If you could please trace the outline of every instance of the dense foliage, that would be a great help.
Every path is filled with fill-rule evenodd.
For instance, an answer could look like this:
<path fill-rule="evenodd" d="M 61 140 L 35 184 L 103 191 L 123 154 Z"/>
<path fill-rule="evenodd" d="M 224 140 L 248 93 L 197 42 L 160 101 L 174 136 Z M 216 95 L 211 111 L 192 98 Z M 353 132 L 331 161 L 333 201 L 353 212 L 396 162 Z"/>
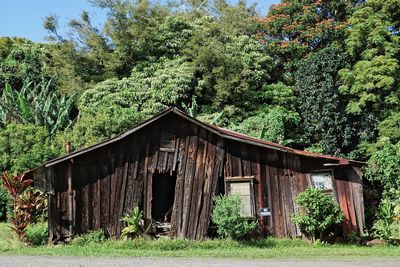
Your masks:
<path fill-rule="evenodd" d="M 90 244 L 98 244 L 105 241 L 107 239 L 102 229 L 97 229 L 99 230 L 92 230 L 84 234 L 79 235 L 75 236 L 73 240 L 72 239 L 72 244 L 80 246 L 86 246 Z"/>
<path fill-rule="evenodd" d="M 37 222 L 39 223 L 29 224 L 25 229 L 26 239 L 28 243 L 35 246 L 44 245 L 47 243 L 48 239 L 48 223 L 46 222 Z"/>
<path fill-rule="evenodd" d="M 226 238 L 239 239 L 243 238 L 250 233 L 255 230 L 257 223 L 253 221 L 249 223 L 249 218 L 245 217 L 241 215 L 242 203 L 240 197 L 235 195 L 226 195 L 214 197 L 215 204 L 211 214 L 211 218 L 213 222 L 217 227 L 217 233 L 222 237 Z"/>
<path fill-rule="evenodd" d="M 366 168 L 366 176 L 369 180 L 382 186 L 383 192 L 383 197 L 393 200 L 400 199 L 400 142 L 396 144 L 392 144 L 388 139 L 382 141 L 379 145 L 377 150 L 372 156 L 369 160 L 368 168 Z"/>
<path fill-rule="evenodd" d="M 11 198 L 9 194 L 5 188 L 3 186 L 3 182 L 4 181 L 0 180 L 0 222 L 5 221 L 7 217 L 7 213 L 11 204 Z"/>
<path fill-rule="evenodd" d="M 0 130 L 0 171 L 10 170 L 13 173 L 20 173 L 26 170 L 31 169 L 52 158 L 57 155 L 59 150 L 57 148 L 56 143 L 51 142 L 48 136 L 48 133 L 44 127 L 36 126 L 29 124 L 20 124 L 10 123 L 4 128 Z"/>
<path fill-rule="evenodd" d="M 343 155 L 354 151 L 356 142 L 357 133 L 349 115 L 345 113 L 346 100 L 340 97 L 338 87 L 340 83 L 338 75 L 338 71 L 347 65 L 346 59 L 346 55 L 341 48 L 334 46 L 330 46 L 312 54 L 307 58 L 300 61 L 297 66 L 297 70 L 295 74 L 296 106 L 301 118 L 301 137 L 305 146 L 323 153 L 334 155 Z"/>
<path fill-rule="evenodd" d="M 395 198 L 391 191 L 398 190 L 398 143 L 400 139 L 399 33 L 400 1 L 306 0 L 282 0 L 279 4 L 271 6 L 266 15 L 258 13 L 257 7 L 241 0 L 234 4 L 225 0 L 196 1 L 192 0 L 174 1 L 122 0 L 92 0 L 93 5 L 108 12 L 105 21 L 96 27 L 92 22 L 91 15 L 84 10 L 80 17 L 71 19 L 68 24 L 70 34 L 61 36 L 56 15 L 45 18 L 44 26 L 50 34 L 48 43 L 37 43 L 21 38 L 0 37 L 0 171 L 22 172 L 62 153 L 65 142 L 71 142 L 73 149 L 79 149 L 116 135 L 172 105 L 185 109 L 201 120 L 266 140 L 317 152 L 369 161 L 368 177 L 374 187 L 382 187 L 385 197 Z"/>
<path fill-rule="evenodd" d="M 377 219 L 373 227 L 375 237 L 382 239 L 391 244 L 400 244 L 400 198 L 394 201 L 385 199 L 381 202 Z"/>
<path fill-rule="evenodd" d="M 300 230 L 312 239 L 312 241 L 321 240 L 325 231 L 332 225 L 341 223 L 345 215 L 340 210 L 338 205 L 331 196 L 324 195 L 319 189 L 309 187 L 306 191 L 299 194 L 296 200 L 297 204 L 301 207 L 301 211 L 292 215 L 292 221 L 299 226 Z"/>

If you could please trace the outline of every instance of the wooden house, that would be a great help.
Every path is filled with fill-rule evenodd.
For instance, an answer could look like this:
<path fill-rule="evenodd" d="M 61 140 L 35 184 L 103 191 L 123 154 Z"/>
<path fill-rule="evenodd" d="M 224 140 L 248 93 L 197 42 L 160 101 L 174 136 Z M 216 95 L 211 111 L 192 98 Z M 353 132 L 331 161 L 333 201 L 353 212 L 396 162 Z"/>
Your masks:
<path fill-rule="evenodd" d="M 54 241 L 68 238 L 74 234 L 84 233 L 93 229 L 104 229 L 110 236 L 115 238 L 119 236 L 124 226 L 120 219 L 125 214 L 137 206 L 143 211 L 146 222 L 157 222 L 166 226 L 172 236 L 193 239 L 201 239 L 208 235 L 214 195 L 225 194 L 239 194 L 244 205 L 243 214 L 258 220 L 260 235 L 270 234 L 279 237 L 296 237 L 301 235 L 298 228 L 291 222 L 290 215 L 298 210 L 295 200 L 296 196 L 310 186 L 318 187 L 327 194 L 331 194 L 337 201 L 345 215 L 345 220 L 342 227 L 344 236 L 353 231 L 358 232 L 364 229 L 363 196 L 361 162 L 307 152 L 260 140 L 241 134 L 203 123 L 174 108 L 170 108 L 128 131 L 109 140 L 53 160 L 31 171 L 27 175 L 33 176 L 35 186 L 48 193 L 48 218 L 50 239 Z"/>

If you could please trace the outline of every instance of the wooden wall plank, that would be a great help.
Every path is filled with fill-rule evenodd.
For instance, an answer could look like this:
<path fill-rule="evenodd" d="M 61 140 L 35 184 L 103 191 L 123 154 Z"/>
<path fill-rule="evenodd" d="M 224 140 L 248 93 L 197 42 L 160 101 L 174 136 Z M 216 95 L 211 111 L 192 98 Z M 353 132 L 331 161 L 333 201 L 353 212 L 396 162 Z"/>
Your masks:
<path fill-rule="evenodd" d="M 196 161 L 198 142 L 198 125 L 191 125 L 192 134 L 189 139 L 188 155 L 187 158 L 185 174 L 185 185 L 183 205 L 183 209 L 182 222 L 181 229 L 183 237 L 186 237 L 188 232 L 189 218 L 190 211 L 191 207 L 191 198 L 193 186 L 193 182 L 195 173 Z"/>
<path fill-rule="evenodd" d="M 181 132 L 178 151 L 177 158 L 178 165 L 176 185 L 175 189 L 175 193 L 174 204 L 171 219 L 171 225 L 174 235 L 179 237 L 183 237 L 182 229 L 181 229 L 183 209 L 183 203 L 185 184 L 185 173 L 187 160 L 187 156 L 189 144 L 189 137 L 182 134 L 187 132 L 187 125 L 183 124 L 181 128 Z"/>
<path fill-rule="evenodd" d="M 191 205 L 193 205 L 190 210 L 189 215 L 190 219 L 189 220 L 189 225 L 188 238 L 195 239 L 197 231 L 200 212 L 202 204 L 203 196 L 203 189 L 205 177 L 205 162 L 208 151 L 207 150 L 207 134 L 206 130 L 201 128 L 199 132 L 198 148 L 195 171 L 193 188 L 192 191 L 192 196 Z"/>

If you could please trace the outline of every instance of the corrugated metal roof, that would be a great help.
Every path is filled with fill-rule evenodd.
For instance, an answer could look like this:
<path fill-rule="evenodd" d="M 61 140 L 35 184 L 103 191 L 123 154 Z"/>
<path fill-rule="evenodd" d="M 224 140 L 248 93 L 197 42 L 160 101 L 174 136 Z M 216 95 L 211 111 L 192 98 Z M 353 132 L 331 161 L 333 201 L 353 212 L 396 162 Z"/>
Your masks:
<path fill-rule="evenodd" d="M 174 107 L 170 107 L 157 115 L 129 130 L 121 134 L 97 144 L 55 159 L 48 161 L 40 167 L 48 167 L 78 156 L 120 140 L 156 121 L 168 114 L 173 113 L 202 127 L 222 137 L 227 139 L 246 143 L 262 147 L 307 157 L 318 158 L 333 161 L 338 164 L 342 165 L 351 164 L 364 164 L 362 162 L 326 155 L 319 154 L 295 149 L 275 143 L 262 140 L 216 126 L 207 124 L 195 119 L 196 118 L 191 117 L 185 113 Z"/>

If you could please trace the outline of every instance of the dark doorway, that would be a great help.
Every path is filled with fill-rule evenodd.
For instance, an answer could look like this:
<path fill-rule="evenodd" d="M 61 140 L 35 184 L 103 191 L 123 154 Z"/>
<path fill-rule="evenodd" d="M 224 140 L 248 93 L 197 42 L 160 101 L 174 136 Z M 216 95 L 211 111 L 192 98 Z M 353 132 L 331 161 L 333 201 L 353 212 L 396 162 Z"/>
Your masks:
<path fill-rule="evenodd" d="M 168 172 L 164 173 L 160 173 L 156 172 L 153 176 L 152 187 L 152 219 L 161 222 L 171 222 L 171 216 L 174 200 L 175 195 L 176 175 L 173 171 L 172 175 Z"/>

